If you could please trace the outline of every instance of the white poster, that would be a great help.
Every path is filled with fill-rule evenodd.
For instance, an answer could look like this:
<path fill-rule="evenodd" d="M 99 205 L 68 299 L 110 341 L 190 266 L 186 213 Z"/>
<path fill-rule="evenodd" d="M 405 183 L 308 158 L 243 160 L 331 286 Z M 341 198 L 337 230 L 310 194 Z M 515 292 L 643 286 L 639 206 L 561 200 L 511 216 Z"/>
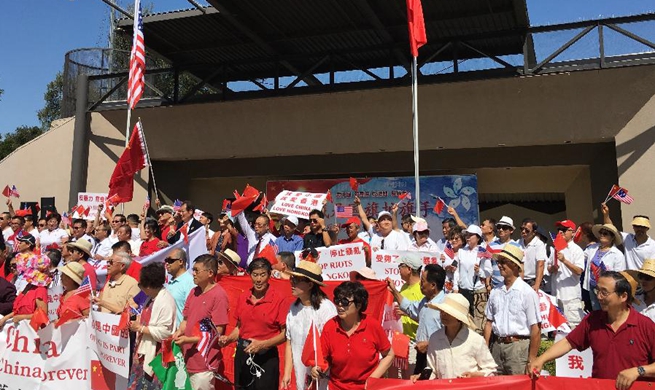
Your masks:
<path fill-rule="evenodd" d="M 365 255 L 363 248 L 363 243 L 358 243 L 346 244 L 315 248 L 319 256 L 317 263 L 322 266 L 322 275 L 324 280 L 341 281 L 350 280 L 350 272 L 362 268 L 366 266 Z M 296 258 L 300 260 L 301 250 L 296 253 Z"/>
<path fill-rule="evenodd" d="M 61 298 L 64 292 L 63 286 L 60 280 L 56 280 L 52 279 L 54 280 L 48 288 L 48 300 L 47 304 L 48 310 L 48 317 L 50 321 L 54 321 L 58 319 L 57 311 L 60 305 Z"/>
<path fill-rule="evenodd" d="M 380 280 L 391 279 L 394 283 L 396 289 L 400 289 L 404 283 L 400 277 L 398 266 L 399 264 L 399 258 L 405 255 L 416 256 L 420 257 L 424 265 L 431 264 L 437 264 L 439 256 L 438 253 L 407 251 L 377 250 L 372 253 L 371 260 L 371 268 L 373 269 Z"/>
<path fill-rule="evenodd" d="M 591 378 L 593 362 L 593 355 L 592 350 L 589 348 L 581 352 L 574 349 L 556 360 L 556 376 L 561 377 L 584 378 Z M 567 336 L 566 334 L 557 334 L 555 340 L 556 342 Z"/>
<path fill-rule="evenodd" d="M 291 215 L 308 220 L 310 211 L 322 208 L 327 195 L 326 193 L 319 193 L 297 192 L 285 190 L 278 194 L 276 198 L 273 206 L 270 210 L 271 213 L 286 215 Z"/>
<path fill-rule="evenodd" d="M 85 208 L 89 207 L 90 211 L 88 216 L 81 216 L 75 212 L 72 216 L 74 218 L 83 218 L 87 220 L 94 220 L 96 215 L 98 211 L 98 207 L 100 204 L 104 204 L 108 195 L 107 193 L 97 193 L 79 192 L 77 199 L 77 205 Z"/>
<path fill-rule="evenodd" d="M 121 316 L 119 315 L 91 311 L 89 320 L 90 322 L 90 330 L 87 335 L 88 346 L 96 353 L 101 364 L 110 371 L 120 376 L 128 378 L 129 374 L 129 335 L 127 330 L 119 331 L 118 326 Z"/>
<path fill-rule="evenodd" d="M 88 323 L 84 321 L 68 323 L 57 329 L 51 324 L 37 333 L 29 325 L 29 321 L 22 321 L 17 325 L 8 322 L 0 333 L 0 388 L 5 389 L 65 390 L 76 389 L 91 389 L 91 381 L 90 363 L 92 352 L 87 348 L 87 344 L 82 342 L 88 333 Z"/>

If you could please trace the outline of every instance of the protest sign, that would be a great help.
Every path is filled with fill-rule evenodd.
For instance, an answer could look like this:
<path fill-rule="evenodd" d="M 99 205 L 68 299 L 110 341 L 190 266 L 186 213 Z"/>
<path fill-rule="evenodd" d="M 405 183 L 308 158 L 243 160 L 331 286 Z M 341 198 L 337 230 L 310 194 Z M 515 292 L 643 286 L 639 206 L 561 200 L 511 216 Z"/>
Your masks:
<path fill-rule="evenodd" d="M 9 389 L 68 390 L 74 388 L 89 389 L 91 379 L 90 368 L 91 354 L 85 342 L 78 342 L 88 335 L 88 324 L 84 321 L 66 324 L 56 329 L 52 323 L 37 333 L 29 324 L 29 321 L 22 321 L 18 324 L 10 323 L 6 324 L 0 333 L 0 388 Z"/>
<path fill-rule="evenodd" d="M 270 212 L 284 215 L 292 215 L 300 218 L 309 219 L 309 214 L 311 210 L 318 209 L 320 210 L 323 206 L 324 201 L 327 195 L 326 193 L 315 193 L 291 191 L 282 191 L 276 196 L 274 205 L 270 210 Z"/>
<path fill-rule="evenodd" d="M 108 195 L 107 193 L 99 193 L 79 192 L 77 198 L 77 205 L 85 208 L 89 208 L 89 216 L 81 216 L 74 212 L 73 217 L 77 218 L 81 218 L 89 220 L 94 220 L 98 211 L 98 207 L 101 203 L 104 205 Z M 102 215 L 100 219 L 103 219 Z"/>
<path fill-rule="evenodd" d="M 556 360 L 556 375 L 559 377 L 586 378 L 591 377 L 593 364 L 593 351 L 589 348 L 581 352 L 573 349 L 561 357 Z M 557 334 L 555 340 L 557 342 L 566 337 L 566 334 Z"/>
<path fill-rule="evenodd" d="M 424 265 L 431 264 L 437 264 L 439 257 L 438 253 L 427 252 L 405 251 L 379 250 L 373 252 L 371 258 L 371 268 L 373 269 L 380 280 L 391 279 L 394 283 L 396 289 L 400 289 L 404 283 L 401 279 L 398 267 L 399 263 L 399 258 L 403 256 L 411 256 L 420 257 Z"/>
<path fill-rule="evenodd" d="M 317 263 L 322 266 L 322 275 L 325 280 L 350 280 L 350 271 L 357 270 L 366 266 L 365 254 L 363 248 L 363 243 L 357 243 L 337 245 L 327 247 L 322 247 L 316 248 L 318 255 L 318 259 Z M 301 250 L 295 253 L 296 258 L 300 259 Z"/>
<path fill-rule="evenodd" d="M 57 311 L 60 305 L 61 298 L 64 292 L 59 276 L 57 279 L 53 278 L 53 281 L 48 288 L 48 300 L 47 304 L 48 310 L 48 317 L 50 321 L 54 321 L 58 318 Z"/>
<path fill-rule="evenodd" d="M 127 378 L 129 374 L 129 335 L 127 330 L 119 330 L 118 325 L 120 321 L 120 315 L 91 311 L 89 320 L 90 322 L 90 329 L 87 335 L 88 345 L 97 355 L 101 364 L 110 371 L 120 376 Z"/>
<path fill-rule="evenodd" d="M 539 301 L 539 306 L 541 325 L 541 333 L 545 334 L 558 330 L 568 334 L 571 330 L 566 322 L 566 318 L 557 310 L 557 300 L 554 296 L 547 294 L 541 290 L 538 291 Z"/>

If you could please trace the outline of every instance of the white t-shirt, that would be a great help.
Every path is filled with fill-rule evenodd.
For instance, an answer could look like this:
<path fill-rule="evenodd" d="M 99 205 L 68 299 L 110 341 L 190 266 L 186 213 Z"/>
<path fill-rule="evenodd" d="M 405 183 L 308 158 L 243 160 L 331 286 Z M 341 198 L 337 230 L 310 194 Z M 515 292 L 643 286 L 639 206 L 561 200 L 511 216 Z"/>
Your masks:
<path fill-rule="evenodd" d="M 374 235 L 371 240 L 370 244 L 373 250 L 383 249 L 386 250 L 408 250 L 410 243 L 405 233 L 392 230 L 386 237 L 383 237 L 378 234 Z"/>
<path fill-rule="evenodd" d="M 540 318 L 539 299 L 537 293 L 525 282 L 521 279 L 517 278 L 508 290 L 504 284 L 492 290 L 485 312 L 486 318 L 492 322 L 492 329 L 493 333 L 500 337 L 515 336 L 528 336 L 531 334 L 530 327 L 540 322 Z"/>
<path fill-rule="evenodd" d="M 569 301 L 573 299 L 581 299 L 580 275 L 575 274 L 565 265 L 560 261 L 558 261 L 559 268 L 557 272 L 551 275 L 552 287 L 552 293 L 559 299 L 563 301 Z M 576 244 L 572 240 L 567 244 L 567 248 L 561 251 L 565 258 L 574 265 L 583 269 L 585 267 L 583 250 Z M 553 265 L 555 260 L 552 256 L 548 261 L 549 265 Z"/>
<path fill-rule="evenodd" d="M 524 263 L 524 280 L 536 279 L 537 261 L 546 261 L 547 259 L 546 246 L 539 238 L 535 237 L 526 245 L 523 239 L 519 240 L 520 248 L 524 251 L 524 255 L 523 259 Z"/>
<path fill-rule="evenodd" d="M 48 229 L 44 229 L 39 235 L 40 241 L 41 246 L 44 248 L 54 243 L 61 247 L 62 243 L 62 240 L 69 237 L 65 230 L 58 228 L 50 232 Z"/>
<path fill-rule="evenodd" d="M 478 290 L 485 287 L 484 279 L 492 275 L 491 259 L 482 258 L 478 258 L 479 245 L 472 249 L 467 245 L 458 251 L 457 256 L 459 261 L 458 270 L 458 281 L 459 289 L 470 290 Z M 477 263 L 480 267 L 477 274 L 475 273 L 474 268 Z"/>
<path fill-rule="evenodd" d="M 5 243 L 6 242 L 8 241 L 9 237 L 13 235 L 14 233 L 12 229 L 8 225 L 2 232 Z"/>
<path fill-rule="evenodd" d="M 624 243 L 624 251 L 628 270 L 637 270 L 641 268 L 645 259 L 652 259 L 655 255 L 655 240 L 649 237 L 643 244 L 639 245 L 636 242 L 634 234 L 622 232 Z"/>
<path fill-rule="evenodd" d="M 635 301 L 632 306 L 640 313 L 648 317 L 654 322 L 655 322 L 655 303 L 653 303 L 648 306 L 644 303 L 644 298 L 643 294 L 641 294 L 636 296 L 636 299 L 640 301 L 640 303 L 638 306 Z"/>

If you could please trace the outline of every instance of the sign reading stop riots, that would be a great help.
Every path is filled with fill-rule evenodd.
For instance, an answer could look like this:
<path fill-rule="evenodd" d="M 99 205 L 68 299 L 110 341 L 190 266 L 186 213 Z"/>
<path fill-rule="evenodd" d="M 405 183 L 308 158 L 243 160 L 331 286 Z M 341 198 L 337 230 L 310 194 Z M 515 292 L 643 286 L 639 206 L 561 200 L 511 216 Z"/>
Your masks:
<path fill-rule="evenodd" d="M 112 314 L 91 311 L 90 320 L 90 330 L 88 333 L 88 345 L 97 355 L 100 362 L 105 368 L 122 377 L 128 377 L 129 373 L 129 335 L 127 330 L 119 331 L 118 326 L 121 316 Z"/>
<path fill-rule="evenodd" d="M 270 212 L 284 215 L 291 215 L 300 218 L 309 219 L 309 212 L 315 209 L 321 209 L 327 196 L 327 193 L 315 193 L 292 191 L 285 190 L 281 192 L 276 196 L 274 205 L 270 210 Z"/>
<path fill-rule="evenodd" d="M 399 259 L 403 256 L 415 256 L 420 257 L 424 265 L 431 264 L 437 264 L 439 257 L 439 253 L 425 252 L 382 250 L 373 251 L 371 258 L 371 267 L 375 272 L 379 280 L 391 279 L 394 283 L 396 289 L 400 289 L 404 283 L 400 277 L 398 266 L 399 264 Z"/>
<path fill-rule="evenodd" d="M 357 243 L 337 245 L 327 247 L 322 247 L 316 248 L 319 257 L 317 262 L 322 268 L 322 275 L 324 280 L 341 281 L 350 280 L 350 272 L 362 268 L 366 266 L 365 255 L 362 242 Z M 300 259 L 301 251 L 295 252 L 296 258 Z"/>

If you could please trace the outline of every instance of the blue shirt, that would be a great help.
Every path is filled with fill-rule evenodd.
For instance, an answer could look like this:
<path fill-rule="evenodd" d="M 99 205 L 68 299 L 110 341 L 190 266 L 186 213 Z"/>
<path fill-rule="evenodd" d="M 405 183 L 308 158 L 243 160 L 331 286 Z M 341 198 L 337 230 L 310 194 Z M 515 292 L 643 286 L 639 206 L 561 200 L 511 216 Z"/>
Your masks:
<path fill-rule="evenodd" d="M 425 296 L 421 301 L 411 301 L 406 298 L 403 299 L 399 306 L 405 312 L 413 319 L 419 323 L 416 333 L 416 342 L 429 341 L 431 335 L 443 327 L 440 320 L 440 311 L 426 307 L 426 303 L 435 304 L 442 303 L 445 299 L 445 293 L 443 290 L 430 301 L 429 302 Z"/>
<path fill-rule="evenodd" d="M 299 235 L 294 235 L 289 239 L 282 235 L 275 240 L 275 244 L 278 248 L 278 252 L 290 252 L 295 253 L 293 252 L 299 251 L 303 249 L 303 240 Z"/>
<path fill-rule="evenodd" d="M 179 277 L 170 280 L 170 281 L 166 286 L 166 288 L 173 297 L 175 301 L 176 306 L 177 326 L 181 323 L 183 319 L 182 311 L 183 311 L 186 301 L 190 292 L 195 286 L 192 275 L 188 272 L 186 272 Z"/>

